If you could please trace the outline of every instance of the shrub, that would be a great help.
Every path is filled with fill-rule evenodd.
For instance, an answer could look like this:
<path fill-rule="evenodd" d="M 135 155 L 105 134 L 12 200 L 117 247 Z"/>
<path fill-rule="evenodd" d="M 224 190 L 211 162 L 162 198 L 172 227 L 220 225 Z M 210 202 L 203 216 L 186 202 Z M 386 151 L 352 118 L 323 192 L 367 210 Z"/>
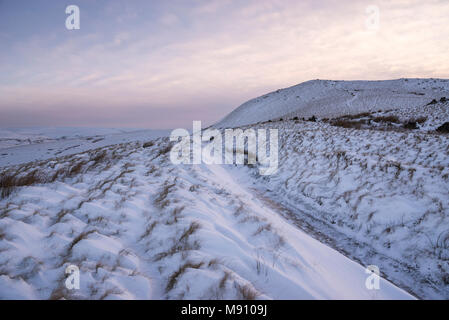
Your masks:
<path fill-rule="evenodd" d="M 449 122 L 446 122 L 435 130 L 438 132 L 445 133 L 449 133 Z"/>
<path fill-rule="evenodd" d="M 153 146 L 154 144 L 154 142 L 152 141 L 147 141 L 149 142 L 145 142 L 143 145 L 143 148 L 148 148 Z"/>
<path fill-rule="evenodd" d="M 371 115 L 371 113 L 367 112 L 363 112 L 361 113 L 352 115 L 348 115 L 344 116 L 344 118 L 351 119 L 356 119 L 364 117 L 370 117 Z"/>
<path fill-rule="evenodd" d="M 344 120 L 343 119 L 339 119 L 332 122 L 332 125 L 341 127 L 346 128 L 352 128 L 359 129 L 361 128 L 361 124 L 360 122 Z"/>
<path fill-rule="evenodd" d="M 387 123 L 400 123 L 399 118 L 396 116 L 390 115 L 392 116 L 383 116 L 375 117 L 373 120 L 373 121 Z"/>
<path fill-rule="evenodd" d="M 417 124 L 421 124 L 425 122 L 428 119 L 425 117 L 419 117 L 421 118 L 411 119 L 408 122 L 404 123 L 403 127 L 407 129 L 418 129 Z"/>
<path fill-rule="evenodd" d="M 420 118 L 416 118 L 414 121 L 420 124 L 425 123 L 423 122 L 427 121 L 427 118 L 425 117 L 418 117 Z"/>
<path fill-rule="evenodd" d="M 417 123 L 413 121 L 409 121 L 407 122 L 402 126 L 406 129 L 409 129 L 414 130 L 412 129 L 417 129 Z"/>

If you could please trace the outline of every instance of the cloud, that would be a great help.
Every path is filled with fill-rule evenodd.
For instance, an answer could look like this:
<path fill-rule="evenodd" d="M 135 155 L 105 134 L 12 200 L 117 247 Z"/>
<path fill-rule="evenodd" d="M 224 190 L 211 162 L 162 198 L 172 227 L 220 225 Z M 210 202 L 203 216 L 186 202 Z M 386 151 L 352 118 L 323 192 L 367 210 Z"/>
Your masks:
<path fill-rule="evenodd" d="M 176 14 L 171 13 L 167 13 L 169 14 L 164 14 L 160 19 L 161 23 L 166 26 L 172 26 L 176 25 L 179 21 L 179 19 Z"/>
<path fill-rule="evenodd" d="M 153 13 L 157 19 L 148 19 L 129 3 L 124 13 L 130 20 L 111 30 L 108 20 L 98 28 L 63 36 L 42 34 L 19 40 L 12 45 L 10 51 L 0 53 L 0 115 L 5 123 L 6 107 L 10 117 L 14 107 L 18 110 L 54 110 L 54 121 L 61 121 L 80 108 L 86 111 L 85 120 L 90 122 L 87 112 L 104 116 L 112 123 L 111 113 L 120 118 L 119 111 L 130 109 L 148 114 L 154 111 L 154 124 L 175 122 L 173 113 L 164 113 L 164 109 L 181 112 L 176 121 L 183 119 L 189 124 L 199 107 L 209 110 L 208 117 L 217 119 L 246 100 L 273 90 L 315 78 L 338 79 L 385 79 L 403 77 L 448 77 L 449 27 L 447 20 L 449 13 L 449 3 L 437 1 L 424 2 L 411 0 L 390 1 L 382 0 L 373 2 L 380 9 L 380 28 L 375 32 L 365 29 L 367 3 L 348 1 L 274 1 L 260 0 L 242 2 L 220 1 L 197 1 L 192 8 L 175 2 L 166 7 L 140 11 Z M 106 12 L 112 19 L 121 7 L 115 4 Z M 83 118 L 73 117 L 82 122 Z"/>

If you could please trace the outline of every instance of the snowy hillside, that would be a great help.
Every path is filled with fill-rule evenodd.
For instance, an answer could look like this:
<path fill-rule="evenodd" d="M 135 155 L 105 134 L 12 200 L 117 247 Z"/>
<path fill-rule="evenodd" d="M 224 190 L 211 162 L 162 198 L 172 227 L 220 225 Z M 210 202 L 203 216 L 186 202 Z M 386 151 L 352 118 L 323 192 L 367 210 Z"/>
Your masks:
<path fill-rule="evenodd" d="M 220 166 L 206 166 L 172 165 L 169 159 L 170 144 L 167 139 L 160 138 L 148 143 L 127 143 L 60 158 L 11 167 L 2 172 L 3 186 L 0 208 L 0 298 L 57 299 L 63 298 L 134 299 L 188 298 L 193 299 L 310 299 L 348 298 L 367 299 L 409 299 L 411 296 L 382 279 L 379 290 L 367 290 L 365 286 L 367 275 L 363 267 L 316 240 L 292 225 L 248 190 L 240 186 L 226 169 Z M 71 264 L 79 266 L 81 274 L 81 290 L 70 291 L 64 287 L 65 268 Z M 26 187 L 5 189 L 6 181 L 26 182 Z"/>
<path fill-rule="evenodd" d="M 274 175 L 262 177 L 256 167 L 234 168 L 239 173 L 235 179 L 264 197 L 290 222 L 354 260 L 366 265 L 371 264 L 378 265 L 385 276 L 396 284 L 422 298 L 449 298 L 449 134 L 427 133 L 418 130 L 396 131 L 344 128 L 320 122 L 300 121 L 278 121 L 257 126 L 257 128 L 279 128 L 279 171 Z"/>
<path fill-rule="evenodd" d="M 243 104 L 217 123 L 216 127 L 233 127 L 272 120 L 289 119 L 294 117 L 307 118 L 314 116 L 320 118 L 331 118 L 364 112 L 371 112 L 393 110 L 406 110 L 419 108 L 429 103 L 434 99 L 438 100 L 444 97 L 449 98 L 449 80 L 443 79 L 398 79 L 400 80 L 376 81 L 347 81 L 313 80 L 288 88 L 275 91 L 249 101 Z"/>
<path fill-rule="evenodd" d="M 203 155 L 203 165 L 175 165 L 170 160 L 171 143 L 163 131 L 104 132 L 63 139 L 64 133 L 40 134 L 51 139 L 0 149 L 0 298 L 65 299 L 375 299 L 449 299 L 449 129 L 443 124 L 449 121 L 449 81 L 434 79 L 402 79 L 387 81 L 311 81 L 251 100 L 231 113 L 215 126 L 279 130 L 279 165 L 276 174 L 262 176 L 256 165 L 205 165 L 210 156 Z M 79 291 L 65 288 L 65 268 L 70 265 L 78 265 L 81 275 Z M 380 290 L 368 290 L 365 284 L 368 276 L 365 266 L 378 265 L 382 276 Z M 212 145 L 216 140 L 206 139 L 203 145 Z M 25 136 L 31 132 L 14 131 Z"/>
<path fill-rule="evenodd" d="M 0 141 L 9 141 L 14 140 L 16 145 L 7 147 L 0 148 L 0 168 L 4 166 L 13 165 L 35 161 L 70 155 L 98 148 L 103 146 L 114 145 L 121 143 L 141 141 L 147 141 L 159 137 L 167 136 L 170 132 L 169 130 L 143 130 L 95 128 L 25 128 L 21 129 L 16 129 L 0 130 Z"/>
<path fill-rule="evenodd" d="M 118 134 L 128 132 L 139 131 L 135 129 L 96 128 L 80 127 L 27 127 L 25 128 L 12 128 L 0 129 L 0 149 L 5 148 L 24 145 L 48 142 L 54 142 L 60 140 L 64 140 L 88 138 L 98 138 L 113 134 Z"/>

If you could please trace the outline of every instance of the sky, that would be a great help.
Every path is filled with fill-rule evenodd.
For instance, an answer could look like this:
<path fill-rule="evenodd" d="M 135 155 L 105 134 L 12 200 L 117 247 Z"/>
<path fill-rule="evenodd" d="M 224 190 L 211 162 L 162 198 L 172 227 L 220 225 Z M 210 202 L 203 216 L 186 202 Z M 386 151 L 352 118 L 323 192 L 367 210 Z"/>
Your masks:
<path fill-rule="evenodd" d="M 193 120 L 200 120 L 206 125 L 214 123 L 244 102 L 265 93 L 313 79 L 354 80 L 378 80 L 408 77 L 431 78 L 449 78 L 449 0 L 394 0 L 370 1 L 330 0 L 211 0 L 207 1 L 95 0 L 0 0 L 0 127 L 43 126 L 131 127 L 146 128 L 190 128 Z M 78 5 L 80 12 L 80 30 L 66 29 L 66 8 L 70 5 Z"/>

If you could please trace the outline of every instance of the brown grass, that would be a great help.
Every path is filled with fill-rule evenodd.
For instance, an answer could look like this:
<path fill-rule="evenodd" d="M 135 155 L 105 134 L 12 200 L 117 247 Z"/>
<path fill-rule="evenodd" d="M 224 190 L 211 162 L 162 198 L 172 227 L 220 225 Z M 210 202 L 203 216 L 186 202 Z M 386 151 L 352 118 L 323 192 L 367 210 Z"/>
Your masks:
<path fill-rule="evenodd" d="M 81 233 L 76 237 L 73 240 L 69 245 L 68 250 L 69 252 L 73 250 L 74 246 L 80 242 L 81 240 L 86 239 L 91 234 L 97 232 L 96 230 L 89 230 L 91 231 L 86 231 Z"/>
<path fill-rule="evenodd" d="M 5 198 L 12 194 L 12 193 L 17 187 L 30 186 L 40 183 L 43 183 L 47 181 L 46 177 L 41 173 L 35 170 L 30 173 L 23 174 L 21 175 L 17 175 L 9 173 L 2 173 L 2 176 L 0 178 L 0 198 Z"/>
<path fill-rule="evenodd" d="M 174 239 L 174 243 L 170 249 L 159 253 L 154 257 L 154 261 L 159 261 L 167 257 L 172 256 L 178 253 L 184 254 L 191 250 L 197 250 L 201 247 L 198 241 L 194 241 L 192 244 L 188 242 L 189 237 L 193 234 L 200 228 L 200 224 L 196 222 L 192 222 L 189 227 L 184 230 L 179 239 Z"/>
<path fill-rule="evenodd" d="M 83 168 L 86 163 L 87 162 L 81 161 L 72 166 L 71 169 L 69 171 L 68 175 L 70 176 L 74 176 L 80 174 Z"/>
<path fill-rule="evenodd" d="M 201 228 L 201 225 L 197 222 L 195 221 L 191 223 L 189 227 L 185 229 L 183 233 L 179 239 L 179 242 L 187 241 L 187 239 L 199 229 Z"/>
<path fill-rule="evenodd" d="M 156 221 L 152 222 L 150 225 L 149 224 L 146 228 L 145 232 L 141 235 L 140 240 L 141 240 L 151 235 L 152 232 L 157 225 L 158 223 L 158 221 Z"/>
<path fill-rule="evenodd" d="M 226 284 L 227 281 L 231 279 L 231 273 L 229 271 L 225 271 L 224 274 L 224 275 L 221 279 L 218 285 L 218 286 L 222 291 L 225 288 Z"/>
<path fill-rule="evenodd" d="M 172 290 L 175 286 L 181 276 L 185 273 L 187 269 L 200 269 L 204 264 L 204 262 L 196 263 L 197 264 L 190 262 L 186 262 L 186 263 L 179 268 L 179 269 L 169 276 L 165 290 L 168 292 Z"/>
<path fill-rule="evenodd" d="M 55 165 L 55 159 L 25 164 L 14 169 L 1 172 L 0 181 L 0 199 L 8 197 L 19 187 L 23 187 L 52 182 L 77 175 L 96 167 L 107 159 L 107 151 L 102 151 L 95 150 L 88 153 L 89 159 L 87 160 L 81 160 L 75 163 L 76 160 L 67 156 L 59 158 L 59 162 L 65 166 L 57 170 L 53 170 Z M 70 169 L 67 169 L 67 164 L 63 162 L 70 162 L 71 158 Z M 93 162 L 93 165 L 87 166 L 88 162 Z M 31 171 L 32 165 L 34 167 Z"/>
<path fill-rule="evenodd" d="M 333 121 L 331 124 L 335 126 L 346 128 L 349 128 L 360 129 L 362 125 L 360 121 L 352 121 L 341 119 L 340 119 Z"/>
<path fill-rule="evenodd" d="M 248 284 L 244 285 L 241 285 L 237 284 L 236 287 L 237 290 L 239 295 L 239 299 L 244 300 L 255 300 L 260 294 L 249 285 Z"/>
<path fill-rule="evenodd" d="M 363 112 L 358 114 L 352 115 L 347 115 L 343 117 L 346 119 L 357 119 L 365 117 L 370 117 L 371 115 L 371 113 L 369 112 Z"/>
<path fill-rule="evenodd" d="M 273 230 L 273 229 L 272 225 L 268 223 L 268 224 L 261 225 L 254 233 L 253 235 L 255 236 L 265 231 L 270 232 Z"/>
<path fill-rule="evenodd" d="M 147 141 L 149 142 L 145 142 L 142 147 L 144 148 L 148 148 L 154 146 L 154 142 L 152 141 Z"/>
<path fill-rule="evenodd" d="M 171 184 L 167 182 L 164 185 L 163 189 L 161 191 L 154 201 L 154 203 L 159 209 L 163 209 L 164 208 L 169 204 L 169 199 L 168 201 L 167 197 L 172 188 L 175 187 L 175 183 Z"/>
<path fill-rule="evenodd" d="M 400 123 L 400 121 L 398 117 L 393 115 L 389 115 L 391 116 L 380 116 L 373 118 L 373 121 L 377 122 L 390 123 Z"/>

